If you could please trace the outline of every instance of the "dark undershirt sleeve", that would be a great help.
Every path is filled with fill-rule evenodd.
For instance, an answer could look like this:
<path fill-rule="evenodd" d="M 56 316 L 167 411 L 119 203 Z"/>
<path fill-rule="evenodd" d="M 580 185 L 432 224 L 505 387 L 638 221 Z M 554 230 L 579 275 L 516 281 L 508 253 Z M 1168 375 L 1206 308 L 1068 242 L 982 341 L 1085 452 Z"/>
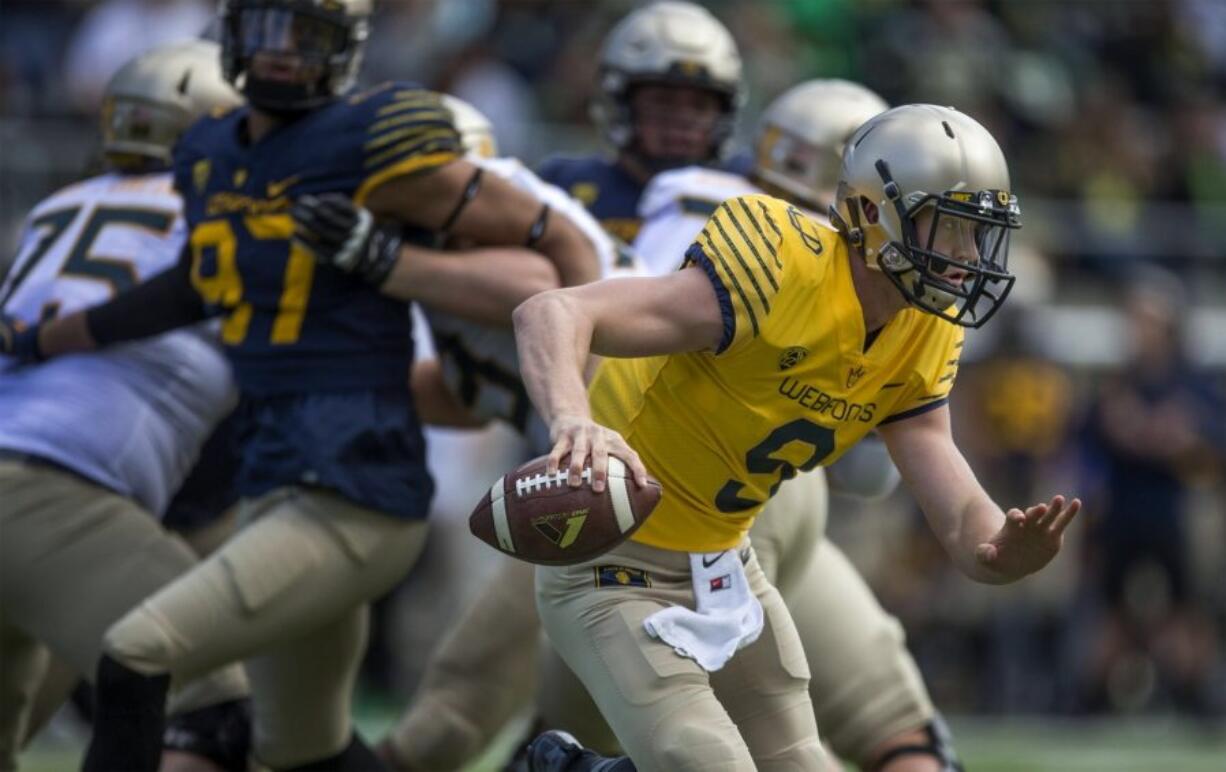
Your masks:
<path fill-rule="evenodd" d="M 145 338 L 200 321 L 208 316 L 199 295 L 191 285 L 189 254 L 185 248 L 179 261 L 172 267 L 107 302 L 86 311 L 86 322 L 92 336 L 99 346 Z"/>

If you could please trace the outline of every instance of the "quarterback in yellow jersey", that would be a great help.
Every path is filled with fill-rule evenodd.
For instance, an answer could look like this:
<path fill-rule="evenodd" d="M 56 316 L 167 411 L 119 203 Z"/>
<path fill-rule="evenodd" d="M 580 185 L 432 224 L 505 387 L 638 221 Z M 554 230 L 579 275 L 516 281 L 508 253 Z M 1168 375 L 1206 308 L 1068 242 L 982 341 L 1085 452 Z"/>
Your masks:
<path fill-rule="evenodd" d="M 632 540 L 587 565 L 537 568 L 537 599 L 543 623 L 556 648 L 589 689 L 629 755 L 615 769 L 822 769 L 826 765 L 806 691 L 808 674 L 796 632 L 777 593 L 763 578 L 745 534 L 763 503 L 798 471 L 829 463 L 871 430 L 877 427 L 901 473 L 952 560 L 973 580 L 1004 584 L 1038 570 L 1054 557 L 1081 502 L 1058 496 L 1029 508 L 1002 511 L 983 490 L 953 442 L 945 402 L 957 369 L 963 329 L 988 321 L 1015 281 L 1007 271 L 1008 232 L 1021 224 L 1001 148 L 980 124 L 951 108 L 912 104 L 885 112 L 862 125 L 846 146 L 830 231 L 785 203 L 763 195 L 731 199 L 720 206 L 686 256 L 685 268 L 665 277 L 607 281 L 538 295 L 518 308 L 515 319 L 523 377 L 553 437 L 552 464 L 568 459 L 572 486 L 590 456 L 594 488 L 603 489 L 608 454 L 618 456 L 643 483 L 647 467 L 663 482 L 666 496 Z M 607 768 L 608 760 L 558 753 L 551 769 Z M 587 395 L 581 370 L 590 352 L 612 358 L 602 365 Z M 617 568 L 632 579 L 615 587 L 601 578 Z"/>
<path fill-rule="evenodd" d="M 722 294 L 723 332 L 712 356 L 664 355 L 632 360 L 610 360 L 599 370 L 590 388 L 593 419 L 621 433 L 668 492 L 633 539 L 663 549 L 712 552 L 736 547 L 764 502 L 795 472 L 829 464 L 876 427 L 945 405 L 962 343 L 962 329 L 914 308 L 902 309 L 865 350 L 866 331 L 846 249 L 837 232 L 822 227 L 783 200 L 759 194 L 730 200 L 717 209 L 686 260 L 701 267 Z"/>

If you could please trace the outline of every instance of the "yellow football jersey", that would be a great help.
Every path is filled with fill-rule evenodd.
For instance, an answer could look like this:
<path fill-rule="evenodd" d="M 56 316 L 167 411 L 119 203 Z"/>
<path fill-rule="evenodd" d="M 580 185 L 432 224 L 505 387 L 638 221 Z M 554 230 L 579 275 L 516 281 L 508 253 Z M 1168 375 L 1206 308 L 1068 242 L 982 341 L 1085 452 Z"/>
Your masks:
<path fill-rule="evenodd" d="M 605 359 L 589 389 L 594 419 L 620 432 L 663 485 L 664 495 L 655 512 L 632 538 L 656 547 L 693 553 L 735 548 L 766 500 L 795 472 L 829 464 L 879 424 L 908 417 L 944 404 L 953 382 L 963 339 L 962 328 L 911 307 L 896 314 L 867 347 L 862 311 L 852 281 L 849 254 L 837 232 L 823 226 L 781 200 L 755 195 L 728 200 L 717 209 L 688 253 L 686 263 L 704 269 L 712 281 L 724 316 L 724 335 L 718 350 L 638 359 Z"/>

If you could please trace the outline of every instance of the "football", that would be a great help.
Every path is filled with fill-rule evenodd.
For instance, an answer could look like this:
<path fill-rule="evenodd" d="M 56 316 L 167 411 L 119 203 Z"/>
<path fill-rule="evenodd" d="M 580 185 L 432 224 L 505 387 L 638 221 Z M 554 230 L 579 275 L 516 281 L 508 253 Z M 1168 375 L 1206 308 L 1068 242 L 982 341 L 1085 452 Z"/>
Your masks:
<path fill-rule="evenodd" d="M 591 466 L 583 468 L 583 485 L 576 488 L 568 486 L 565 466 L 552 476 L 546 473 L 547 457 L 543 456 L 526 463 L 496 480 L 469 518 L 470 529 L 475 536 L 505 554 L 529 562 L 546 565 L 562 565 L 580 563 L 600 555 L 629 537 L 648 517 L 659 501 L 662 491 L 660 484 L 650 477 L 647 486 L 639 487 L 621 460 L 610 456 L 606 490 L 598 494 L 591 489 Z"/>

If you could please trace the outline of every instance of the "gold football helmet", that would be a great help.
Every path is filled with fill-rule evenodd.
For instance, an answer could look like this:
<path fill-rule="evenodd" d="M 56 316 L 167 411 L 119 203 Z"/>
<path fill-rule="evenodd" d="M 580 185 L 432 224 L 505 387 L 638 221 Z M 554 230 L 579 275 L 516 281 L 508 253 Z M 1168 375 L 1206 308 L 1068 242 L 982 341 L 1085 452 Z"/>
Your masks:
<path fill-rule="evenodd" d="M 105 88 L 101 118 L 104 154 L 111 166 L 122 169 L 153 166 L 169 167 L 173 147 L 181 134 L 201 116 L 215 109 L 241 105 L 241 98 L 221 75 L 219 46 L 212 42 L 196 40 L 157 48 L 129 61 L 112 78 Z"/>
<path fill-rule="evenodd" d="M 736 116 L 744 101 L 741 57 L 735 42 L 727 28 L 706 9 L 694 3 L 669 0 L 651 4 L 634 11 L 617 24 L 607 37 L 600 51 L 598 93 L 592 105 L 591 115 L 608 142 L 621 151 L 630 150 L 635 140 L 634 122 L 630 106 L 630 92 L 636 85 L 651 84 L 684 85 L 711 91 L 721 97 L 723 115 L 713 132 L 711 157 L 715 158 L 726 150 L 732 137 Z"/>
<path fill-rule="evenodd" d="M 445 107 L 451 111 L 454 125 L 460 135 L 464 150 L 468 154 L 486 158 L 495 158 L 498 154 L 498 148 L 491 121 L 473 105 L 453 95 L 443 94 L 442 101 Z"/>
<path fill-rule="evenodd" d="M 755 143 L 755 164 L 753 174 L 757 180 L 784 193 L 789 198 L 817 212 L 825 212 L 833 202 L 845 143 L 855 130 L 868 119 L 888 109 L 888 104 L 868 88 L 849 81 L 836 79 L 813 79 L 794 86 L 768 104 L 760 120 Z"/>
<path fill-rule="evenodd" d="M 369 19 L 373 9 L 373 0 L 220 0 L 222 59 L 225 76 L 240 89 L 253 107 L 272 113 L 293 113 L 314 109 L 353 88 L 369 31 Z"/>
<path fill-rule="evenodd" d="M 982 125 L 954 108 L 917 104 L 897 107 L 870 119 L 853 134 L 844 152 L 835 205 L 830 208 L 830 219 L 871 267 L 883 271 L 912 305 L 965 327 L 979 327 L 996 313 L 1016 279 L 1007 269 L 1009 231 L 1021 227 L 1018 200 L 1011 192 L 1007 164 L 999 145 Z M 940 227 L 973 228 L 975 250 L 969 259 L 960 260 L 932 249 Z M 919 234 L 915 219 L 929 210 L 933 213 L 927 232 Z"/>

